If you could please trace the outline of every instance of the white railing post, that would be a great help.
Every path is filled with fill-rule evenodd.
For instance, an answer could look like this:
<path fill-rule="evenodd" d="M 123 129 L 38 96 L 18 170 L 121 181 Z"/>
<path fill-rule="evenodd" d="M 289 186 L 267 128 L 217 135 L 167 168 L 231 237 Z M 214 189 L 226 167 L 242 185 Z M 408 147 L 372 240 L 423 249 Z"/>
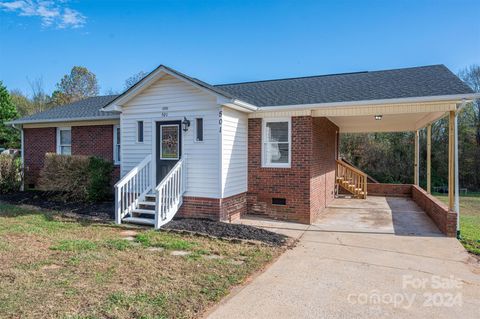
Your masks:
<path fill-rule="evenodd" d="M 157 229 L 171 220 L 182 202 L 182 199 L 185 188 L 185 164 L 184 159 L 180 159 L 170 171 L 155 188 L 156 199 L 155 228 Z"/>
<path fill-rule="evenodd" d="M 116 201 L 115 202 L 115 220 L 116 224 L 121 224 L 121 220 L 122 216 L 121 217 L 122 207 L 122 203 L 121 190 L 119 187 L 115 186 Z"/>
<path fill-rule="evenodd" d="M 145 196 L 152 188 L 151 183 L 143 183 L 144 176 L 149 174 L 151 165 L 152 156 L 148 155 L 147 157 L 123 177 L 120 181 L 115 184 L 115 223 L 120 224 L 123 217 L 134 210 L 143 196 Z"/>

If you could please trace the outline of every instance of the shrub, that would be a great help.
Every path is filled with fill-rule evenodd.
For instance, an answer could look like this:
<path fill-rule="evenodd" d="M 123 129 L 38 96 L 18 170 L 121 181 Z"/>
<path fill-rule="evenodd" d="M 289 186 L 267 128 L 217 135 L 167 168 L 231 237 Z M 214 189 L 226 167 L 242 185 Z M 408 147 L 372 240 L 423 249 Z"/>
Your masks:
<path fill-rule="evenodd" d="M 88 172 L 89 170 L 89 183 L 87 191 L 87 199 L 90 201 L 99 201 L 108 198 L 112 194 L 111 188 L 111 184 L 113 168 L 113 163 L 105 161 L 101 158 L 95 157 L 91 157 L 89 163 Z"/>
<path fill-rule="evenodd" d="M 58 193 L 63 200 L 82 201 L 99 201 L 105 199 L 111 195 L 111 179 L 113 168 L 112 164 L 100 158 L 75 155 L 71 156 L 48 153 L 45 158 L 45 163 L 40 175 L 39 184 L 39 188 L 46 191 L 52 191 Z"/>
<path fill-rule="evenodd" d="M 21 172 L 21 160 L 10 155 L 0 154 L 0 193 L 4 193 L 16 191 L 20 189 L 22 179 Z"/>

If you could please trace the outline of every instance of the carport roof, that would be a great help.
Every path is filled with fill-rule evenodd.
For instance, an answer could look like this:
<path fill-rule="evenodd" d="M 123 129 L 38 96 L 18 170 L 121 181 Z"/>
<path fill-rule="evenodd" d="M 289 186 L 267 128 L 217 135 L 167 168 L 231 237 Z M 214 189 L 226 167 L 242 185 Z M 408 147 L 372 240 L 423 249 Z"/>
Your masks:
<path fill-rule="evenodd" d="M 443 65 L 426 66 L 379 71 L 347 73 L 263 81 L 218 85 L 216 87 L 240 99 L 257 106 L 262 107 L 289 105 L 314 104 L 361 101 L 433 96 L 453 95 L 473 93 L 472 89 L 462 81 L 447 68 Z"/>

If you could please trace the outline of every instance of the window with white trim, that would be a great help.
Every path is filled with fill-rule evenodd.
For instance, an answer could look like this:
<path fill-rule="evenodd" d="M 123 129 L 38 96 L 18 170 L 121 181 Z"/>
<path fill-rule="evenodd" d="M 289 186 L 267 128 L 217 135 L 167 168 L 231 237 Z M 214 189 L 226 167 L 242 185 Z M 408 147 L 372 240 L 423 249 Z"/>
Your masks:
<path fill-rule="evenodd" d="M 203 128 L 203 118 L 196 118 L 196 134 L 195 141 L 198 142 L 202 142 L 203 140 L 204 129 Z"/>
<path fill-rule="evenodd" d="M 121 158 L 121 135 L 120 126 L 118 125 L 114 125 L 113 129 L 114 129 L 113 147 L 114 149 L 114 163 L 116 164 L 120 164 Z"/>
<path fill-rule="evenodd" d="M 71 155 L 71 127 L 61 127 L 57 128 L 57 154 L 66 155 Z"/>
<path fill-rule="evenodd" d="M 291 119 L 264 119 L 262 125 L 262 163 L 264 167 L 290 167 L 291 163 Z"/>
<path fill-rule="evenodd" d="M 144 121 L 137 121 L 137 142 L 142 143 L 144 142 Z"/>

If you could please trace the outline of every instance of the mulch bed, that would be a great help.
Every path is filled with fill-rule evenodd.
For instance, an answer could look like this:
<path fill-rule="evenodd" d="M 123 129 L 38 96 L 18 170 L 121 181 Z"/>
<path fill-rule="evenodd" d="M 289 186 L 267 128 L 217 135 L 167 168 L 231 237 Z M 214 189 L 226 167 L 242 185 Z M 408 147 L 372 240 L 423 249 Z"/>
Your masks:
<path fill-rule="evenodd" d="M 31 205 L 43 209 L 61 212 L 70 217 L 75 217 L 98 221 L 110 221 L 115 218 L 114 209 L 114 202 L 87 203 L 79 202 L 67 202 L 53 199 L 56 195 L 50 192 L 38 191 L 25 191 L 23 192 L 19 192 L 0 195 L 0 201 L 11 204 L 18 205 Z"/>
<path fill-rule="evenodd" d="M 75 202 L 67 202 L 51 199 L 56 197 L 51 193 L 40 191 L 26 191 L 0 195 L 0 201 L 11 204 L 18 205 L 29 205 L 42 209 L 60 212 L 68 217 L 74 218 L 85 219 L 98 222 L 112 222 L 114 219 L 114 202 L 89 203 Z M 181 218 L 175 219 L 161 228 L 167 230 L 182 231 L 210 236 L 219 238 L 232 239 L 237 239 L 251 241 L 259 241 L 270 245 L 279 246 L 286 244 L 288 236 L 282 235 L 252 226 L 219 222 L 203 219 L 197 219 Z"/>
<path fill-rule="evenodd" d="M 270 245 L 279 246 L 286 244 L 288 237 L 283 235 L 262 229 L 247 225 L 223 223 L 204 219 L 197 219 L 182 218 L 178 219 L 175 219 L 162 227 L 161 229 L 179 231 L 184 231 L 202 234 L 214 237 L 229 239 L 236 239 L 254 241 L 259 241 Z"/>

